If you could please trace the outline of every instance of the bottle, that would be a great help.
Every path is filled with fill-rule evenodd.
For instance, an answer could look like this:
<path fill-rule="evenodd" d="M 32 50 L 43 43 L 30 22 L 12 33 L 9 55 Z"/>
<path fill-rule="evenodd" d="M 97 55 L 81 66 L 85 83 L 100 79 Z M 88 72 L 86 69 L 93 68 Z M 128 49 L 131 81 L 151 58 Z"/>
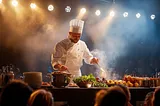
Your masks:
<path fill-rule="evenodd" d="M 4 85 L 6 85 L 6 84 L 14 79 L 14 75 L 13 71 L 9 71 L 5 74 L 4 79 Z"/>

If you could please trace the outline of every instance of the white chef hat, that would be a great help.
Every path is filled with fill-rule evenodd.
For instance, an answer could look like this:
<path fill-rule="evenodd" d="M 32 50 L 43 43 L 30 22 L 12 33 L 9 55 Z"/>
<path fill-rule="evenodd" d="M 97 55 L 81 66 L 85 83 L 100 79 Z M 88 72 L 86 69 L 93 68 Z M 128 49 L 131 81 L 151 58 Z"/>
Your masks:
<path fill-rule="evenodd" d="M 70 21 L 70 30 L 68 31 L 75 33 L 82 33 L 84 24 L 84 21 L 78 19 L 74 19 Z"/>

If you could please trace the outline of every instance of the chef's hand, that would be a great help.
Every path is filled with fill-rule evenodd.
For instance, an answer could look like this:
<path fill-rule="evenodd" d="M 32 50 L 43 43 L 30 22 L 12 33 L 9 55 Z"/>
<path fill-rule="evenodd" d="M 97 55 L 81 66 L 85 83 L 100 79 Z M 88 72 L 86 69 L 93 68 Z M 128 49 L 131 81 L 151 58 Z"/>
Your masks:
<path fill-rule="evenodd" d="M 64 66 L 66 65 L 57 64 L 53 67 L 56 69 L 58 69 L 58 71 L 64 71 L 68 70 L 68 67 Z"/>
<path fill-rule="evenodd" d="M 93 64 L 98 64 L 99 60 L 99 59 L 95 57 L 91 59 L 90 63 Z"/>
<path fill-rule="evenodd" d="M 68 70 L 68 67 L 64 65 L 61 65 L 59 72 L 60 71 L 64 71 Z"/>

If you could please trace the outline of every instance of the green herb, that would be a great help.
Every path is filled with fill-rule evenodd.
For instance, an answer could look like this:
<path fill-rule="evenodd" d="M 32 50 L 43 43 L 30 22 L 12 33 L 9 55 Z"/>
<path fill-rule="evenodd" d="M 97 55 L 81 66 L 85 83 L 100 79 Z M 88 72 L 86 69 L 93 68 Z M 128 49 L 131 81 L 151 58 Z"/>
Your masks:
<path fill-rule="evenodd" d="M 106 83 L 102 82 L 97 82 L 97 81 L 93 83 L 93 87 L 108 87 L 108 85 Z"/>
<path fill-rule="evenodd" d="M 74 83 L 87 82 L 91 82 L 92 83 L 96 81 L 96 78 L 92 75 L 94 74 L 88 74 L 90 75 L 86 75 L 75 78 L 73 80 Z"/>

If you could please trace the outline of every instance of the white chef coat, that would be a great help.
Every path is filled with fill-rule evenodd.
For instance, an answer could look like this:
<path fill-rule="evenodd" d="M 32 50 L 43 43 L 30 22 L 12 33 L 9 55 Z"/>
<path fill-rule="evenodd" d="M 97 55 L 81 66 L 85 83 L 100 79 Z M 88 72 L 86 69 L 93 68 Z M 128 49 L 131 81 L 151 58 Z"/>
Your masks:
<path fill-rule="evenodd" d="M 80 40 L 76 43 L 71 42 L 69 38 L 65 39 L 56 44 L 55 49 L 54 47 L 54 51 L 51 58 L 51 63 L 54 68 L 55 63 L 56 64 L 59 63 L 68 67 L 69 72 L 76 77 L 81 76 L 81 72 L 80 68 L 83 64 L 83 60 L 82 62 L 83 58 L 87 64 L 90 64 L 90 62 L 93 57 L 93 55 L 92 55 L 87 47 L 86 43 L 84 41 Z"/>

